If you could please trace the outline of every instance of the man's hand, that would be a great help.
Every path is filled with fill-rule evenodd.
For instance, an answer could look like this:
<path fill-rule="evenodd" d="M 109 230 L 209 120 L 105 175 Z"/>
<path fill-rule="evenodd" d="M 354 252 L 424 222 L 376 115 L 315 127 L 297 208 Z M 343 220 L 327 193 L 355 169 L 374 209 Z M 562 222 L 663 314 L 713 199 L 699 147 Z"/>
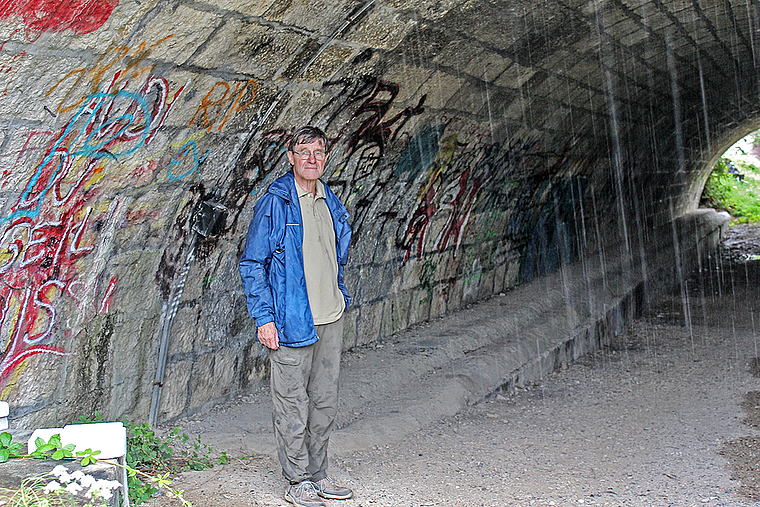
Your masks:
<path fill-rule="evenodd" d="M 258 338 L 261 344 L 265 346 L 270 349 L 275 350 L 279 347 L 279 338 L 277 330 L 274 322 L 270 322 L 258 327 Z"/>

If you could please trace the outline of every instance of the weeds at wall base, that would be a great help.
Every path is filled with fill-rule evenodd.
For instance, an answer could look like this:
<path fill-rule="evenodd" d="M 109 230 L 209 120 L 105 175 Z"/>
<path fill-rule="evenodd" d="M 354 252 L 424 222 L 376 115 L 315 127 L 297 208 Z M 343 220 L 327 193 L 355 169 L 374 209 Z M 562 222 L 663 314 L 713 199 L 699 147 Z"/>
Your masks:
<path fill-rule="evenodd" d="M 192 505 L 181 496 L 183 492 L 172 489 L 170 475 L 184 471 L 211 468 L 216 464 L 226 464 L 230 460 L 225 451 L 216 459 L 212 458 L 213 450 L 201 441 L 200 434 L 194 439 L 174 428 L 166 437 L 160 437 L 148 424 L 134 425 L 124 422 L 127 432 L 127 444 L 126 465 L 130 502 L 135 506 L 145 502 L 160 490 L 166 491 L 168 495 L 177 498 L 187 507 Z M 89 449 L 77 451 L 73 445 L 62 445 L 60 435 L 53 435 L 48 442 L 38 437 L 35 451 L 28 454 L 24 452 L 25 444 L 14 442 L 10 433 L 4 432 L 0 436 L 0 464 L 11 459 L 78 460 L 83 467 L 97 462 L 100 451 Z M 66 499 L 63 492 L 58 493 L 59 498 L 44 493 L 43 476 L 25 479 L 18 490 L 0 490 L 0 507 L 58 507 L 75 505 L 71 498 Z M 97 411 L 92 419 L 81 417 L 73 424 L 83 424 L 105 422 Z M 101 506 L 101 503 L 86 503 L 87 507 Z M 180 452 L 174 448 L 179 445 L 186 449 Z M 107 462 L 118 467 L 122 465 Z"/>

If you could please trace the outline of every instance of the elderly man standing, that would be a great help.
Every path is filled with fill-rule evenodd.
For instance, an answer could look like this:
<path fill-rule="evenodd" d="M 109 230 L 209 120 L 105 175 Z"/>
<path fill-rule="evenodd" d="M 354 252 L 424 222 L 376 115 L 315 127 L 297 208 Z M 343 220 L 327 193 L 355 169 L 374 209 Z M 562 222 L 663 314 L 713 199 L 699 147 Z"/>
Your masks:
<path fill-rule="evenodd" d="M 301 507 L 320 507 L 325 505 L 321 498 L 346 499 L 352 496 L 352 490 L 339 485 L 327 475 L 327 446 L 337 411 L 339 375 L 343 328 L 343 313 L 351 301 L 342 278 L 351 236 L 346 209 L 334 193 L 321 180 L 329 147 L 326 135 L 316 127 L 303 127 L 296 131 L 289 143 L 287 155 L 293 169 L 272 183 L 266 194 L 257 202 L 239 267 L 250 316 L 256 321 L 258 342 L 270 349 L 271 385 L 274 431 L 283 475 L 289 482 L 285 495 L 286 500 Z"/>

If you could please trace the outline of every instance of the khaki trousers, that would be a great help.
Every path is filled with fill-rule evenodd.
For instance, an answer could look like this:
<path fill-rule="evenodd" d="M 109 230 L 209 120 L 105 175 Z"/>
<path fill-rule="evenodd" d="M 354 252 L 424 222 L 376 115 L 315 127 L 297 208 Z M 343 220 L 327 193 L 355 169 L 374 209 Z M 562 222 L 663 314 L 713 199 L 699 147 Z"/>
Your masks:
<path fill-rule="evenodd" d="M 274 409 L 273 414 L 274 433 L 283 474 L 292 484 L 307 480 L 319 481 L 327 476 L 327 450 L 329 438 L 333 427 L 338 405 L 339 374 L 343 332 L 343 316 L 338 321 L 328 324 L 315 326 L 320 341 L 305 347 L 282 347 L 270 352 L 271 376 L 270 384 Z"/>

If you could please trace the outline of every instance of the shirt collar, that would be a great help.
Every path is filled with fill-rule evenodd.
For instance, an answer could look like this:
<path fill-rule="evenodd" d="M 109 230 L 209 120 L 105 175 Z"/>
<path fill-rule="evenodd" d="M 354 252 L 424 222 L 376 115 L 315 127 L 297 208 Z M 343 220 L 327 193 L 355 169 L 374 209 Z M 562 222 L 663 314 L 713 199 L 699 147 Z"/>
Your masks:
<path fill-rule="evenodd" d="M 326 198 L 325 190 L 324 189 L 324 185 L 321 180 L 317 180 L 316 185 L 316 195 L 314 199 Z M 298 192 L 299 199 L 311 194 L 296 183 L 296 187 Z"/>

